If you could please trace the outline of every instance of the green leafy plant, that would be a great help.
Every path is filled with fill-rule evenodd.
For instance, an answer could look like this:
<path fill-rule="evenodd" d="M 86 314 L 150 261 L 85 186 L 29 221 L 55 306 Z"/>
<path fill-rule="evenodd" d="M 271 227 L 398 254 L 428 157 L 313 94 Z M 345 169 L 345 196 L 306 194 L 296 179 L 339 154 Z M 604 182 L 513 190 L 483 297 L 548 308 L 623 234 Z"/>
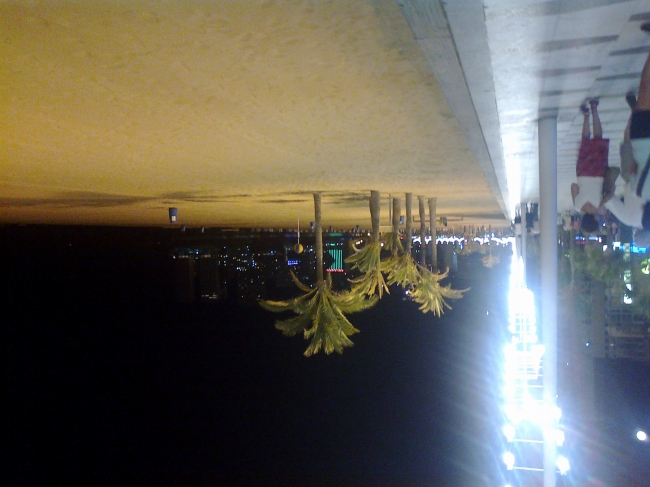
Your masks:
<path fill-rule="evenodd" d="M 463 297 L 463 293 L 470 289 L 458 290 L 452 289 L 450 285 L 444 286 L 439 283 L 448 276 L 448 270 L 441 274 L 432 272 L 422 266 L 418 266 L 419 276 L 419 281 L 413 287 L 411 294 L 413 301 L 421 305 L 419 308 L 423 313 L 431 312 L 435 315 L 440 316 L 444 313 L 444 308 L 452 309 L 446 300 L 449 299 L 459 299 Z"/>
<path fill-rule="evenodd" d="M 361 299 L 356 295 L 349 292 L 333 292 L 331 277 L 312 288 L 305 286 L 292 274 L 294 281 L 304 294 L 287 301 L 260 301 L 261 307 L 273 312 L 294 311 L 298 316 L 284 320 L 277 320 L 274 326 L 286 336 L 294 336 L 302 332 L 305 339 L 311 339 L 310 343 L 303 355 L 310 356 L 322 350 L 327 354 L 334 352 L 342 353 L 343 349 L 354 344 L 348 337 L 359 332 L 344 315 L 365 310 L 376 304 L 378 298 Z"/>
<path fill-rule="evenodd" d="M 381 242 L 368 242 L 362 249 L 358 250 L 351 256 L 346 259 L 346 262 L 352 264 L 352 269 L 357 269 L 361 273 L 360 277 L 354 279 L 350 279 L 353 293 L 364 296 L 371 296 L 378 295 L 380 299 L 383 295 L 383 292 L 390 293 L 387 285 L 384 279 L 381 258 L 381 250 L 382 246 Z"/>
<path fill-rule="evenodd" d="M 292 311 L 299 316 L 275 322 L 275 327 L 288 337 L 302 332 L 305 339 L 311 339 L 310 343 L 304 354 L 310 356 L 322 350 L 327 354 L 334 352 L 342 353 L 343 349 L 354 344 L 349 337 L 358 331 L 344 315 L 365 310 L 376 304 L 378 298 L 364 296 L 347 291 L 337 292 L 333 290 L 331 276 L 324 278 L 321 209 L 321 194 L 314 193 L 317 279 L 315 287 L 311 288 L 305 285 L 291 272 L 294 282 L 304 294 L 287 301 L 260 300 L 260 304 L 264 309 L 274 312 Z"/>
<path fill-rule="evenodd" d="M 466 237 L 465 243 L 463 244 L 462 249 L 459 250 L 458 255 L 468 255 L 475 252 L 481 252 L 481 245 L 470 237 Z"/>
<path fill-rule="evenodd" d="M 387 274 L 387 281 L 388 285 L 396 284 L 404 288 L 416 285 L 420 279 L 420 273 L 419 269 L 421 266 L 415 262 L 414 258 L 409 254 L 404 253 L 388 257 L 383 263 L 383 269 Z"/>
<path fill-rule="evenodd" d="M 489 254 L 484 257 L 481 258 L 481 261 L 486 268 L 492 268 L 492 267 L 500 262 L 500 256 L 496 255 L 493 255 L 492 250 L 492 243 L 491 243 L 486 247 L 489 247 Z"/>
<path fill-rule="evenodd" d="M 439 283 L 449 275 L 448 270 L 442 274 L 438 272 L 433 272 L 424 266 L 416 263 L 410 251 L 410 224 L 407 228 L 408 237 L 406 245 L 407 252 L 402 252 L 402 245 L 393 245 L 392 255 L 382 261 L 382 271 L 387 274 L 387 281 L 389 285 L 396 284 L 408 290 L 412 300 L 421 305 L 419 310 L 425 313 L 431 312 L 438 316 L 443 314 L 445 308 L 452 309 L 447 302 L 448 299 L 460 299 L 467 290 L 452 289 L 451 284 L 445 287 Z M 399 228 L 399 216 L 393 219 L 393 235 L 397 235 Z M 407 196 L 407 220 L 411 216 L 409 200 Z M 400 205 L 396 205 L 392 215 L 398 215 Z"/>
<path fill-rule="evenodd" d="M 354 248 L 355 253 L 346 259 L 347 263 L 352 264 L 352 269 L 357 270 L 361 273 L 360 277 L 350 280 L 352 287 L 352 293 L 362 296 L 371 296 L 378 295 L 381 299 L 384 291 L 389 294 L 389 290 L 383 276 L 381 258 L 382 243 L 380 240 L 380 232 L 379 228 L 380 216 L 380 193 L 372 190 L 369 203 L 370 208 L 372 228 L 372 239 L 361 249 Z"/>

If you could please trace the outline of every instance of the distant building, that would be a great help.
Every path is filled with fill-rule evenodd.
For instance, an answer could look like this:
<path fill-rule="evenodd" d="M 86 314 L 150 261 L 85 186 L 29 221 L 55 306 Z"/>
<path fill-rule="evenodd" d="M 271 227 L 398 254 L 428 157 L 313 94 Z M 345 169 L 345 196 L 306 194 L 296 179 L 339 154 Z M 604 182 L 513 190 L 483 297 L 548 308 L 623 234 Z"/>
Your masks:
<path fill-rule="evenodd" d="M 200 255 L 198 261 L 199 293 L 201 301 L 212 301 L 218 299 L 221 292 L 219 266 L 219 260 L 217 257 L 210 255 Z"/>
<path fill-rule="evenodd" d="M 330 244 L 326 246 L 326 252 L 329 256 L 331 258 L 330 263 L 327 267 L 326 272 L 338 272 L 343 273 L 344 271 L 343 251 L 342 246 L 336 247 L 335 244 Z"/>
<path fill-rule="evenodd" d="M 195 262 L 194 255 L 179 255 L 174 257 L 174 263 L 175 301 L 182 303 L 190 303 L 195 301 Z"/>

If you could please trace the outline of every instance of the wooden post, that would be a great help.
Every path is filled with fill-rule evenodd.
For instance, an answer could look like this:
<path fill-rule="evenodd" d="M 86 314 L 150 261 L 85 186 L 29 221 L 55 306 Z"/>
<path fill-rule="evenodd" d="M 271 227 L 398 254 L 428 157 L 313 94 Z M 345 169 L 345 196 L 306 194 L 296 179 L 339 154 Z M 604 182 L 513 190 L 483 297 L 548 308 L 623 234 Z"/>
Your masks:
<path fill-rule="evenodd" d="M 437 198 L 428 198 L 429 212 L 430 223 L 431 243 L 432 250 L 431 255 L 431 266 L 434 273 L 437 269 L 437 247 L 436 240 L 437 236 L 436 225 L 437 224 L 436 211 Z"/>
<path fill-rule="evenodd" d="M 426 215 L 424 197 L 422 196 L 418 196 L 420 223 L 420 265 L 426 267 L 426 241 L 425 243 L 426 235 Z"/>
<path fill-rule="evenodd" d="M 370 207 L 372 228 L 372 241 L 374 242 L 379 241 L 380 227 L 380 195 L 379 191 L 371 191 L 370 203 Z"/>
<path fill-rule="evenodd" d="M 412 193 L 406 193 L 405 197 L 406 201 L 406 213 L 405 230 L 406 238 L 405 249 L 406 253 L 411 254 L 412 238 Z"/>
<path fill-rule="evenodd" d="M 324 280 L 323 267 L 323 247 L 322 232 L 321 209 L 321 193 L 314 193 L 315 223 L 316 255 L 317 277 L 317 282 L 321 284 Z"/>
<path fill-rule="evenodd" d="M 393 198 L 392 229 L 393 227 L 393 247 L 392 254 L 395 255 L 397 254 L 399 239 L 399 233 L 401 210 L 401 203 L 399 198 Z"/>

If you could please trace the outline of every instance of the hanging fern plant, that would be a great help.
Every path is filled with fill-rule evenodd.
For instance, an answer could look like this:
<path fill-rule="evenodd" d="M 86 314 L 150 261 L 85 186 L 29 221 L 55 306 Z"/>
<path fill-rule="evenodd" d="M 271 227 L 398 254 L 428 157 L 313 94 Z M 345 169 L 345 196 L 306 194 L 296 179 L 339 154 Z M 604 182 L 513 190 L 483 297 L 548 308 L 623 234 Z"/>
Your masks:
<path fill-rule="evenodd" d="M 331 276 L 313 288 L 309 288 L 299 281 L 292 272 L 293 280 L 304 294 L 300 296 L 287 301 L 260 301 L 261 306 L 265 309 L 273 312 L 294 311 L 298 316 L 284 320 L 277 320 L 274 326 L 286 336 L 294 336 L 302 332 L 305 339 L 311 339 L 310 344 L 304 354 L 310 356 L 322 350 L 327 354 L 334 352 L 342 353 L 343 349 L 354 344 L 348 337 L 359 332 L 344 315 L 362 311 L 371 307 L 377 302 L 377 298 L 361 299 L 356 295 L 346 292 L 338 293 L 332 290 Z"/>
<path fill-rule="evenodd" d="M 380 193 L 372 190 L 369 203 L 371 216 L 372 230 L 372 239 L 361 250 L 354 247 L 355 253 L 344 261 L 352 265 L 352 270 L 356 269 L 361 273 L 360 277 L 350 280 L 352 287 L 352 293 L 362 296 L 383 296 L 383 292 L 390 293 L 387 285 L 384 279 L 381 258 L 382 243 L 380 240 Z"/>
<path fill-rule="evenodd" d="M 416 263 L 411 254 L 410 236 L 411 228 L 407 223 L 407 234 L 406 249 L 405 253 L 400 253 L 400 248 L 395 247 L 393 254 L 382 262 L 382 270 L 387 273 L 387 281 L 389 285 L 397 284 L 408 290 L 412 300 L 421 305 L 419 309 L 424 313 L 431 312 L 438 316 L 443 314 L 445 308 L 452 309 L 446 301 L 450 299 L 460 299 L 468 289 L 462 290 L 451 289 L 451 285 L 444 286 L 439 283 L 448 276 L 448 270 L 444 273 L 433 272 L 424 266 Z M 406 204 L 406 219 L 410 224 L 411 213 L 411 199 L 407 193 Z M 399 204 L 394 210 L 398 215 L 393 221 L 393 233 L 395 234 L 399 231 Z"/>
<path fill-rule="evenodd" d="M 275 326 L 287 336 L 294 336 L 302 332 L 305 339 L 310 339 L 310 344 L 304 354 L 310 356 L 322 350 L 327 354 L 334 352 L 342 353 L 343 349 L 354 344 L 349 337 L 359 331 L 350 322 L 344 315 L 368 309 L 378 302 L 376 297 L 367 298 L 356 293 L 346 292 L 335 292 L 332 288 L 332 281 L 329 275 L 324 280 L 321 211 L 321 195 L 317 192 L 314 196 L 317 269 L 317 281 L 314 288 L 310 288 L 299 281 L 295 275 L 291 273 L 294 282 L 303 293 L 302 295 L 287 301 L 260 300 L 260 304 L 264 309 L 274 312 L 294 311 L 298 316 L 284 320 L 277 320 Z"/>

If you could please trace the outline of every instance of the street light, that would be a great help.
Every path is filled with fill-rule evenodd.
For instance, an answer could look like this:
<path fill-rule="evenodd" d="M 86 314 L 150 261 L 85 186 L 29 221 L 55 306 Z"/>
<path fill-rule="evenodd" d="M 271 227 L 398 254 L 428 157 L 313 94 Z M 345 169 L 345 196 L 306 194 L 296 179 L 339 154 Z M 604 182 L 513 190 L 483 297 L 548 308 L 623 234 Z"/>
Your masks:
<path fill-rule="evenodd" d="M 558 456 L 556 461 L 556 465 L 561 475 L 565 475 L 568 471 L 570 469 L 570 465 L 568 459 L 561 455 L 559 456 Z"/>
<path fill-rule="evenodd" d="M 563 431 L 559 429 L 556 429 L 554 433 L 555 438 L 557 446 L 563 446 L 565 439 L 565 435 Z"/>
<path fill-rule="evenodd" d="M 516 427 L 511 424 L 506 424 L 503 428 L 503 433 L 506 438 L 508 442 L 513 442 L 516 432 Z"/>
<path fill-rule="evenodd" d="M 515 462 L 515 458 L 513 453 L 508 451 L 503 454 L 503 460 L 506 466 L 507 470 L 513 470 Z"/>

